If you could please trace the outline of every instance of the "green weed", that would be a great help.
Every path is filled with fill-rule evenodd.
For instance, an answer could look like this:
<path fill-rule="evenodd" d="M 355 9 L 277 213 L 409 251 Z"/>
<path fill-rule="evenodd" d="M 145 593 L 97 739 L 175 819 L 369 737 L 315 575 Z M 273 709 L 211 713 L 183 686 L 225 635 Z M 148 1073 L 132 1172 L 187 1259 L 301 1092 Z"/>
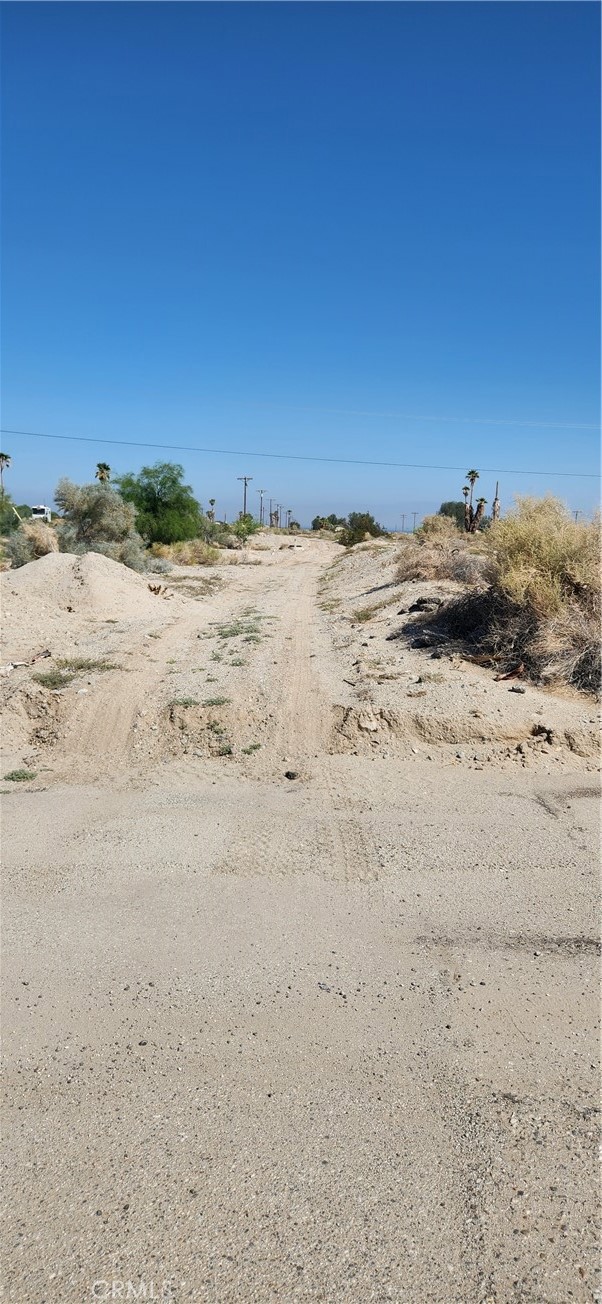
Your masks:
<path fill-rule="evenodd" d="M 36 673 L 32 676 L 35 681 L 44 687 L 51 689 L 60 689 L 66 687 L 72 683 L 75 676 L 73 673 L 67 673 L 58 669 L 54 669 L 49 671 Z"/>
<path fill-rule="evenodd" d="M 59 668 L 72 672 L 95 671 L 108 671 L 121 669 L 120 666 L 105 659 L 100 659 L 80 657 L 57 659 L 56 664 Z"/>

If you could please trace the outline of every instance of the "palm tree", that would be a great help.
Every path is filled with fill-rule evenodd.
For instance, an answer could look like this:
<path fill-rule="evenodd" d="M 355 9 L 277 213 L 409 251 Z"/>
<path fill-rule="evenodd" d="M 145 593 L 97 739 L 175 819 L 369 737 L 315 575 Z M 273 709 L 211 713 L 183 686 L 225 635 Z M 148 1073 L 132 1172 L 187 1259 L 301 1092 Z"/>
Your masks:
<path fill-rule="evenodd" d="M 4 492 L 3 475 L 4 471 L 10 467 L 12 461 L 11 456 L 3 452 L 0 452 L 0 491 L 3 498 L 4 496 Z"/>
<path fill-rule="evenodd" d="M 465 505 L 464 508 L 464 524 L 465 532 L 469 532 L 471 522 L 470 511 L 468 501 L 470 490 L 469 486 L 465 485 L 462 490 Z"/>
<path fill-rule="evenodd" d="M 471 526 L 471 532 L 476 532 L 484 516 L 484 509 L 487 501 L 484 497 L 480 497 L 477 501 L 477 507 Z"/>
<path fill-rule="evenodd" d="M 472 510 L 473 494 L 474 486 L 479 477 L 479 473 L 476 469 L 472 469 L 467 472 L 466 478 L 470 486 L 470 506 Z"/>
<path fill-rule="evenodd" d="M 499 482 L 496 482 L 495 498 L 494 498 L 492 506 L 492 520 L 495 521 L 499 519 L 500 515 L 500 505 L 501 507 L 499 496 Z"/>
<path fill-rule="evenodd" d="M 111 470 L 110 465 L 105 462 L 98 462 L 95 476 L 99 481 L 101 483 L 109 482 Z"/>

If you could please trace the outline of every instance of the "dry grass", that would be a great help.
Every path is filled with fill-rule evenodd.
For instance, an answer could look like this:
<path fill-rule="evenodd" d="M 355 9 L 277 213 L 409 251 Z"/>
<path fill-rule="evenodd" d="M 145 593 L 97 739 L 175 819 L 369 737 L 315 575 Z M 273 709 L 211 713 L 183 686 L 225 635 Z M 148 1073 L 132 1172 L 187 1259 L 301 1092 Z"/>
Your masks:
<path fill-rule="evenodd" d="M 434 541 L 456 540 L 462 536 L 454 518 L 442 515 L 436 514 L 424 517 L 420 527 L 416 530 L 415 535 L 419 542 Z"/>
<path fill-rule="evenodd" d="M 420 533 L 401 540 L 399 547 L 396 579 L 398 583 L 413 580 L 451 580 L 472 585 L 484 585 L 491 576 L 484 542 L 486 535 L 472 536 L 463 535 L 451 521 L 451 533 L 446 528 L 439 536 Z M 448 524 L 450 518 L 439 518 Z"/>
<path fill-rule="evenodd" d="M 529 676 L 549 683 L 568 684 L 591 693 L 599 693 L 601 676 L 600 645 L 601 595 L 600 552 L 600 521 L 575 522 L 570 512 L 554 497 L 517 499 L 515 508 L 481 537 L 486 551 L 484 573 L 490 574 L 490 582 L 450 603 L 432 619 L 452 637 L 468 643 L 476 650 L 496 656 L 503 667 L 522 661 Z"/>
<path fill-rule="evenodd" d="M 59 545 L 56 530 L 45 522 L 27 519 L 22 521 L 19 528 L 31 544 L 35 560 L 50 553 L 59 551 Z"/>
<path fill-rule="evenodd" d="M 176 564 L 185 566 L 208 565 L 215 565 L 223 558 L 219 549 L 211 546 L 201 539 L 192 540 L 179 542 L 170 545 L 157 543 L 152 545 L 150 550 L 152 557 L 164 559 Z"/>
<path fill-rule="evenodd" d="M 577 522 L 561 502 L 551 496 L 540 499 L 526 497 L 517 499 L 515 508 L 505 519 L 494 524 L 486 536 L 488 549 L 495 560 L 498 587 L 511 599 L 522 604 L 527 604 L 539 615 L 546 618 L 564 614 L 567 602 L 575 601 L 586 605 L 600 595 L 600 522 Z"/>

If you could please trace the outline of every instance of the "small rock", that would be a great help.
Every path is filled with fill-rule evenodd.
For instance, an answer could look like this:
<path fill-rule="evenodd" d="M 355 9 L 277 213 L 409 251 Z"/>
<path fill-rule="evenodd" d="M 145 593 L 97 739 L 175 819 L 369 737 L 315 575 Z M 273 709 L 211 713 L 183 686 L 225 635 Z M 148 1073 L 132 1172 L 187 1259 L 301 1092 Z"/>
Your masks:
<path fill-rule="evenodd" d="M 285 772 L 285 777 L 289 780 L 295 780 L 298 776 L 298 772 L 290 770 Z"/>
<path fill-rule="evenodd" d="M 526 694 L 526 689 L 523 685 L 515 684 L 510 687 L 509 692 L 519 694 Z"/>
<path fill-rule="evenodd" d="M 416 600 L 409 608 L 410 613 L 417 611 L 425 611 L 438 606 L 442 605 L 442 599 L 435 597 L 424 597 Z"/>

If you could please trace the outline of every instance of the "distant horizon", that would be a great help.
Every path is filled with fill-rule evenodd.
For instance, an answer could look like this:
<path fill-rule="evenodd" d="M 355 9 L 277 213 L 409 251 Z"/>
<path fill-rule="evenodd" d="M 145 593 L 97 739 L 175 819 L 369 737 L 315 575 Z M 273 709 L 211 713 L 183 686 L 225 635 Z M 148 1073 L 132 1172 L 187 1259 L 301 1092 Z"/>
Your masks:
<path fill-rule="evenodd" d="M 392 533 L 412 533 L 413 524 L 404 524 L 404 516 L 409 522 L 416 516 L 416 529 L 425 516 L 438 512 L 443 502 L 462 500 L 461 486 L 436 502 L 430 499 L 410 506 L 399 505 L 396 521 L 381 518 L 369 503 L 363 501 L 360 497 L 349 506 L 328 502 L 320 503 L 300 514 L 291 507 L 293 520 L 297 520 L 302 529 L 310 529 L 312 520 L 319 515 L 329 515 L 332 511 L 343 517 L 354 511 L 367 511 L 374 515 L 384 529 Z M 68 471 L 57 469 L 55 484 L 51 494 L 34 495 L 20 492 L 10 483 L 14 463 L 5 473 L 5 488 L 17 506 L 24 505 L 31 507 L 42 504 L 55 510 L 54 494 L 58 481 L 62 475 L 75 479 Z M 197 498 L 206 512 L 209 497 L 216 497 L 216 518 L 222 521 L 225 512 L 229 522 L 236 520 L 241 508 L 239 500 L 242 492 L 236 479 L 236 489 L 232 489 L 229 499 L 224 497 L 222 506 L 217 495 L 210 490 L 203 498 L 200 494 Z M 159 460 L 181 463 L 177 455 L 166 449 L 170 456 L 143 458 L 134 466 L 132 458 L 128 466 L 119 471 L 112 465 L 110 482 L 114 485 L 115 478 L 126 469 L 138 472 L 143 465 L 151 465 Z M 597 504 L 590 511 L 572 507 L 569 498 L 553 487 L 548 491 L 566 504 L 567 508 L 585 519 L 591 519 L 597 509 Z M 259 497 L 256 501 L 251 495 L 259 493 L 258 489 L 248 488 L 248 511 L 259 520 Z M 486 489 L 493 473 L 480 473 L 475 496 Z M 267 491 L 264 495 L 264 516 L 268 514 L 270 497 L 275 505 L 281 500 Z M 94 483 L 96 467 L 95 461 L 88 476 L 75 481 L 79 483 Z M 510 509 L 517 494 L 508 501 L 502 501 L 501 512 L 502 517 Z M 488 504 L 493 498 L 493 490 L 487 500 Z M 282 503 L 285 513 L 289 508 Z M 463 484 L 466 477 L 459 477 Z M 9 451 L 3 443 L 3 451 Z"/>

